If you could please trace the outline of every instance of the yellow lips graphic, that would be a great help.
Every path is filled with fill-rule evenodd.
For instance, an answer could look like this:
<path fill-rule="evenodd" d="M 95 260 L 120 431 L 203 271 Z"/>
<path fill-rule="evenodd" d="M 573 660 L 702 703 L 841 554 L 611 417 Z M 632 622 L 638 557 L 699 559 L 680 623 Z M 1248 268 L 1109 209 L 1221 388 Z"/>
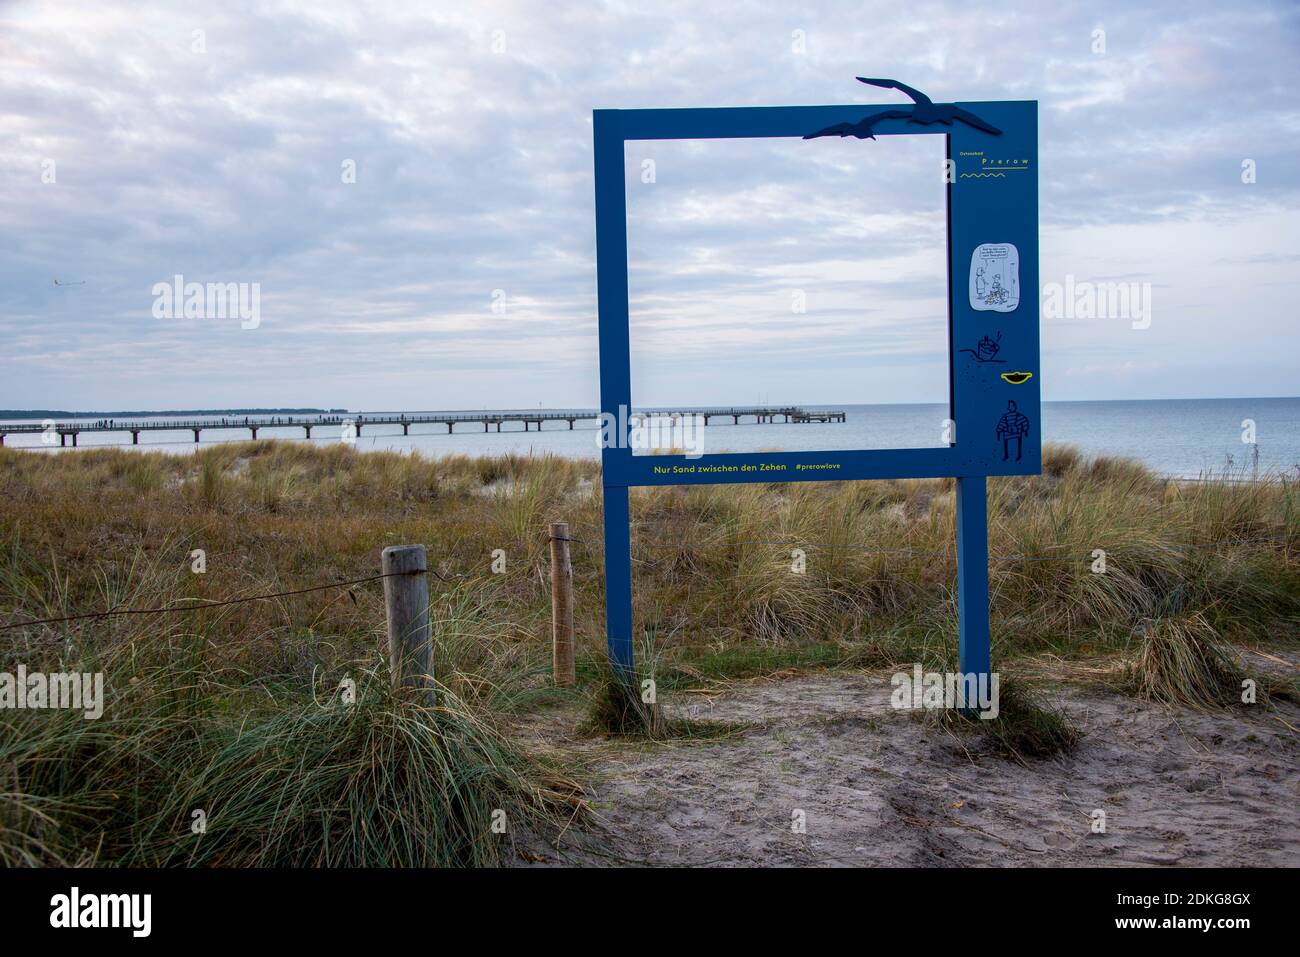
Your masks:
<path fill-rule="evenodd" d="M 1011 384 L 1019 385 L 1029 380 L 1033 376 L 1033 372 L 1021 371 L 1001 373 L 1001 378 Z"/>

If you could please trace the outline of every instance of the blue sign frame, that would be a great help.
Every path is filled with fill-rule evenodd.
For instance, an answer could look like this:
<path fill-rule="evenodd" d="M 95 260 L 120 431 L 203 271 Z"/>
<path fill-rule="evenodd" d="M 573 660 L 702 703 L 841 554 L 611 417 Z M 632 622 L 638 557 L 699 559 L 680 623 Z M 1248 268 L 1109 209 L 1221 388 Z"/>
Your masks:
<path fill-rule="evenodd" d="M 608 655 L 617 668 L 629 674 L 634 666 L 629 489 L 635 486 L 944 477 L 955 478 L 960 670 L 964 675 L 990 672 L 988 601 L 986 476 L 1036 474 L 1041 471 L 1038 286 L 1037 101 L 1009 101 L 937 104 L 894 81 L 862 81 L 903 90 L 917 102 L 911 110 L 859 105 L 680 109 L 598 110 L 593 112 L 601 412 L 605 421 L 626 422 L 631 406 L 628 276 L 624 143 L 637 140 L 803 137 L 811 156 L 823 135 L 856 136 L 867 150 L 876 135 L 944 134 L 947 142 L 950 409 L 951 429 L 947 447 L 874 450 L 708 454 L 690 459 L 659 455 L 635 455 L 627 442 L 606 443 L 602 454 Z"/>

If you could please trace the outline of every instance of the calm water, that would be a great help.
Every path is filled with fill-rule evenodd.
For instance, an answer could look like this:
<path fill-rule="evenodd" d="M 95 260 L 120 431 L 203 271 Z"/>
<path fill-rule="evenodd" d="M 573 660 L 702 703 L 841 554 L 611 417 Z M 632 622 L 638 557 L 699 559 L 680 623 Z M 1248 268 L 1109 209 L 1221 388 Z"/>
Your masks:
<path fill-rule="evenodd" d="M 1091 454 L 1103 453 L 1137 459 L 1162 474 L 1193 477 L 1207 471 L 1222 472 L 1230 461 L 1235 469 L 1250 468 L 1252 446 L 1242 442 L 1243 419 L 1254 419 L 1260 471 L 1295 471 L 1300 464 L 1300 398 L 1165 400 L 1044 403 L 1041 431 L 1045 441 L 1072 444 Z M 716 419 L 704 432 L 704 447 L 707 452 L 920 447 L 939 444 L 946 408 L 938 405 L 823 406 L 847 411 L 849 420 L 842 424 L 723 424 Z M 412 450 L 430 456 L 447 454 L 550 453 L 573 457 L 599 457 L 594 421 L 569 432 L 566 422 L 546 423 L 541 431 L 524 432 L 522 425 L 507 424 L 499 434 L 466 423 L 450 436 L 442 426 L 417 426 L 404 438 L 399 426 L 366 426 L 357 442 L 358 449 Z M 190 432 L 143 432 L 140 449 L 182 451 L 195 448 Z M 128 434 L 100 433 L 80 436 L 80 447 L 130 446 Z M 304 441 L 301 429 L 263 427 L 258 436 Z M 7 436 L 8 446 L 46 450 L 37 435 Z M 247 432 L 227 431 L 205 433 L 202 444 L 247 438 Z M 339 441 L 337 428 L 317 428 L 311 442 L 322 444 Z"/>

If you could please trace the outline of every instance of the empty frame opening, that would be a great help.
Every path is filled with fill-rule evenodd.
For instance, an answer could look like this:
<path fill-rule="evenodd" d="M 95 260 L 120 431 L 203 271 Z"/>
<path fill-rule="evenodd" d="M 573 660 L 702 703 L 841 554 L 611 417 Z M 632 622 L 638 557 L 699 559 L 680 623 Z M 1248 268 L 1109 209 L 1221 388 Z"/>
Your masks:
<path fill-rule="evenodd" d="M 949 417 L 950 381 L 947 208 L 944 135 L 892 135 L 870 140 L 819 138 L 628 141 L 624 146 L 627 207 L 631 393 L 633 410 L 740 411 L 710 417 L 705 448 L 707 453 L 946 447 L 944 421 Z M 799 410 L 789 424 L 779 410 Z"/>

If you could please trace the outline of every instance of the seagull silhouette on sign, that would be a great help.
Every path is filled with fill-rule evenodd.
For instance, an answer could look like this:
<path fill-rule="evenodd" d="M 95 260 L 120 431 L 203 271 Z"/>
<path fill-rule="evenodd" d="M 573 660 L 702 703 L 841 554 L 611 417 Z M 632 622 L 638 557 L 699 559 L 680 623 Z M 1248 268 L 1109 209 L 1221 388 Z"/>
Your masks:
<path fill-rule="evenodd" d="M 859 82 L 883 88 L 899 90 L 911 98 L 915 104 L 911 109 L 888 109 L 869 115 L 856 123 L 840 123 L 804 136 L 805 140 L 825 136 L 853 136 L 860 139 L 875 139 L 873 128 L 878 121 L 889 119 L 906 119 L 911 122 L 926 125 L 937 123 L 951 125 L 955 119 L 982 131 L 999 136 L 1002 131 L 970 112 L 952 104 L 935 104 L 923 93 L 895 80 L 889 79 L 856 77 Z"/>

